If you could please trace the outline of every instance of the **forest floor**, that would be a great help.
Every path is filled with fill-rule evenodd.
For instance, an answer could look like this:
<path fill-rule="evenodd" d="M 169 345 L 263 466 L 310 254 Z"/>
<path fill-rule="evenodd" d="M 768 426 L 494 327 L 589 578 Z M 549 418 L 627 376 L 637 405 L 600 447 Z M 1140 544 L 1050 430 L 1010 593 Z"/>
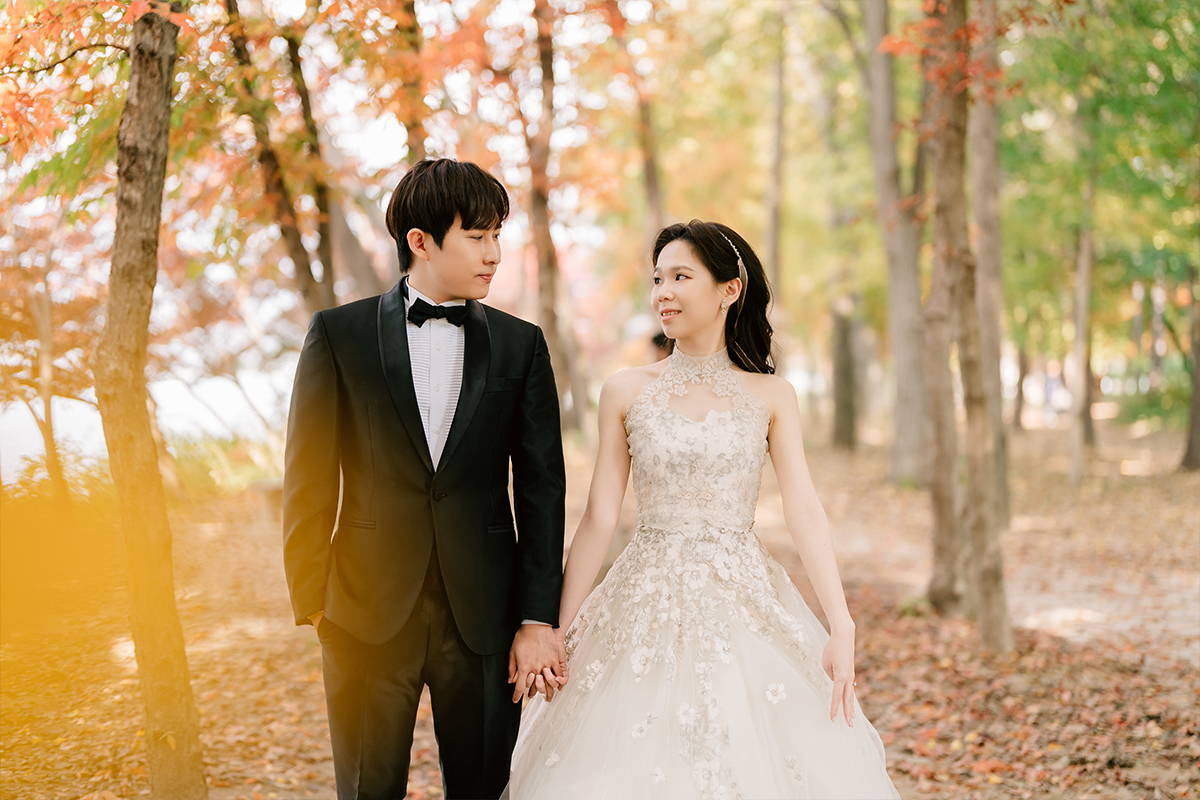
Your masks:
<path fill-rule="evenodd" d="M 849 601 L 858 626 L 858 681 L 861 704 L 887 745 L 890 771 L 905 798 L 1101 798 L 1200 797 L 1200 475 L 1175 473 L 1183 436 L 1101 424 L 1099 446 L 1084 485 L 1072 491 L 1067 484 L 1067 432 L 1032 430 L 1012 437 L 1012 527 L 1004 536 L 1006 586 L 1018 647 L 1011 657 L 981 657 L 972 622 L 929 616 L 920 598 L 929 574 L 930 509 L 927 494 L 887 484 L 888 451 L 867 445 L 851 455 L 809 442 L 810 468 L 833 527 Z M 265 519 L 254 495 L 246 493 L 195 504 L 174 514 L 177 585 L 212 799 L 334 797 L 317 639 L 310 628 L 294 628 L 284 586 L 277 524 Z M 5 580 L 0 622 L 0 798 L 111 800 L 149 795 L 138 684 L 112 530 L 94 534 L 108 556 L 82 557 L 81 551 L 41 553 L 56 569 L 38 571 L 36 547 L 8 545 L 22 531 L 5 533 Z M 814 599 L 782 522 L 778 490 L 767 470 L 756 530 L 813 604 Z M 410 798 L 442 797 L 428 703 L 419 716 L 410 782 Z M 568 453 L 570 530 L 582 511 L 591 464 L 581 446 Z M 628 500 L 615 549 L 628 539 L 634 517 Z"/>

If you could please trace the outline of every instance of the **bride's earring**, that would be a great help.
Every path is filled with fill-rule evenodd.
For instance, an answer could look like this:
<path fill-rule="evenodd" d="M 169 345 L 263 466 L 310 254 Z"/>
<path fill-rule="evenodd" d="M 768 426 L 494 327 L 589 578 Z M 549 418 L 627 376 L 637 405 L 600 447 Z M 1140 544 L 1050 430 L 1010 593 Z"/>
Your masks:
<path fill-rule="evenodd" d="M 723 299 L 721 304 L 720 311 L 722 317 L 724 318 L 727 313 L 728 301 L 727 299 Z"/>

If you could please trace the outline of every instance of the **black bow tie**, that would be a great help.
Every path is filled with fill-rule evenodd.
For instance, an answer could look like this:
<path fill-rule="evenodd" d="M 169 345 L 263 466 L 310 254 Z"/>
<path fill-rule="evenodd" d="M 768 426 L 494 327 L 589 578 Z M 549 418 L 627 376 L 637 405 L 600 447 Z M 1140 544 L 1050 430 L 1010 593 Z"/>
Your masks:
<path fill-rule="evenodd" d="M 430 318 L 444 319 L 453 325 L 461 327 L 464 323 L 468 315 L 468 309 L 466 305 L 445 306 L 432 305 L 419 298 L 415 298 L 408 312 L 407 319 L 419 327 Z"/>

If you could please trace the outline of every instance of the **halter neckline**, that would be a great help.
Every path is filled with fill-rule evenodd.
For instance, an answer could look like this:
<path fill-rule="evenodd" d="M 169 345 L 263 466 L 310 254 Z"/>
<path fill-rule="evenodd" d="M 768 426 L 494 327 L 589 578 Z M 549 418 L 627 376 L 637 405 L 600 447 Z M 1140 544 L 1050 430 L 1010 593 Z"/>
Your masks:
<path fill-rule="evenodd" d="M 691 374 L 707 375 L 732 366 L 726 349 L 722 348 L 708 356 L 698 357 L 688 355 L 676 347 L 668 358 L 668 364 Z"/>

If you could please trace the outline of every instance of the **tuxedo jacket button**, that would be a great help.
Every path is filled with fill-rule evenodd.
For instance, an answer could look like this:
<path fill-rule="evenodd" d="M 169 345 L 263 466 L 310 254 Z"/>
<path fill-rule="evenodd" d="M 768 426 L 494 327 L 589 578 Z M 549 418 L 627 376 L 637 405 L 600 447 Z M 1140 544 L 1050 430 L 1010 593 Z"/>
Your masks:
<path fill-rule="evenodd" d="M 446 497 L 446 493 L 442 491 L 437 491 L 433 493 L 433 498 L 435 501 L 439 501 Z"/>

